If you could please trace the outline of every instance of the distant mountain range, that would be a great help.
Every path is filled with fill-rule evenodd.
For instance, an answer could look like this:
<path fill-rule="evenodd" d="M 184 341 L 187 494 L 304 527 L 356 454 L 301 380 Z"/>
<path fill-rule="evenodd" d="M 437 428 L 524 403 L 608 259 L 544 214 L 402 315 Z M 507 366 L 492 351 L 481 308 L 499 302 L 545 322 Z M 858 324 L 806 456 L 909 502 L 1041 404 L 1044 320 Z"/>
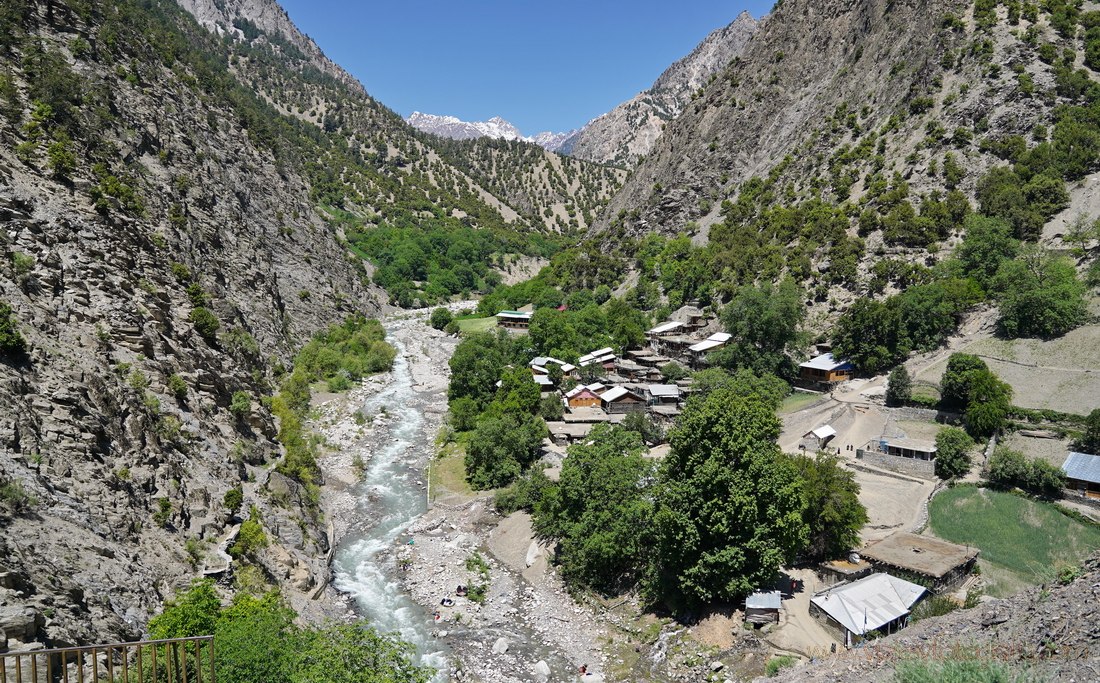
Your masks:
<path fill-rule="evenodd" d="M 556 133 L 548 131 L 525 137 L 515 125 L 498 116 L 485 121 L 468 122 L 453 116 L 438 115 L 415 112 L 406 119 L 411 126 L 425 132 L 456 140 L 464 140 L 485 137 L 508 140 L 520 140 L 537 144 L 548 150 L 556 152 L 561 150 L 562 144 L 578 131 Z"/>
<path fill-rule="evenodd" d="M 497 116 L 483 122 L 466 122 L 452 116 L 441 116 L 414 112 L 406 121 L 415 128 L 440 136 L 459 140 L 486 137 L 532 142 L 552 151 L 599 163 L 631 167 L 649 152 L 667 122 L 677 117 L 690 102 L 693 95 L 740 54 L 762 23 L 743 11 L 732 23 L 709 34 L 690 54 L 676 62 L 660 75 L 651 88 L 587 123 L 581 129 L 561 133 L 545 132 L 526 137 L 511 123 Z"/>

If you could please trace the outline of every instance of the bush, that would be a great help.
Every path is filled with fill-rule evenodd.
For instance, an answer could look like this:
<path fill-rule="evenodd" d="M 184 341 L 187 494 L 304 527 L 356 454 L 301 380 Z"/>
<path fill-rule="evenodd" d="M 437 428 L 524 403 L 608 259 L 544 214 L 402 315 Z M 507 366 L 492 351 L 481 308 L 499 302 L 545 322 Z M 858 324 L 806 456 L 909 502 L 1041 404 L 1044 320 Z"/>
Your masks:
<path fill-rule="evenodd" d="M 939 432 L 936 437 L 937 454 L 935 464 L 936 475 L 943 479 L 949 479 L 964 476 L 970 471 L 971 463 L 970 451 L 975 443 L 966 432 L 955 427 L 946 427 Z"/>
<path fill-rule="evenodd" d="M 449 309 L 442 307 L 440 307 L 433 310 L 430 316 L 429 322 L 432 327 L 437 330 L 444 330 L 453 320 L 453 316 Z"/>
<path fill-rule="evenodd" d="M 17 356 L 22 354 L 26 351 L 27 345 L 16 325 L 16 321 L 10 304 L 0 302 L 0 356 Z"/>
<path fill-rule="evenodd" d="M 887 405 L 894 406 L 899 406 L 904 405 L 909 402 L 912 396 L 912 382 L 908 371 L 904 365 L 899 365 L 893 369 L 889 375 L 887 389 L 885 397 Z"/>
<path fill-rule="evenodd" d="M 235 558 L 255 558 L 255 553 L 268 545 L 268 540 L 262 525 L 259 520 L 259 512 L 254 506 L 250 512 L 250 518 L 243 522 L 238 532 L 237 538 L 233 545 L 228 548 L 229 554 Z"/>
<path fill-rule="evenodd" d="M 1057 497 L 1065 484 L 1065 476 L 1062 470 L 1043 460 L 1030 460 L 1022 453 L 1002 446 L 997 448 L 989 460 L 988 475 L 990 483 L 998 487 L 1009 489 L 1017 487 L 1045 497 Z"/>
<path fill-rule="evenodd" d="M 167 386 L 170 393 L 180 400 L 182 400 L 186 397 L 188 390 L 188 386 L 185 380 L 178 374 L 171 374 L 167 381 Z"/>
<path fill-rule="evenodd" d="M 251 411 L 251 396 L 246 391 L 237 391 L 232 394 L 231 402 L 229 408 L 230 412 L 239 419 L 244 419 Z"/>
<path fill-rule="evenodd" d="M 189 318 L 199 335 L 203 337 L 207 342 L 213 344 L 216 340 L 216 334 L 220 327 L 220 323 L 214 313 L 204 307 L 200 306 L 192 309 Z"/>
<path fill-rule="evenodd" d="M 158 508 L 153 516 L 154 522 L 161 527 L 166 527 L 171 517 L 173 511 L 173 507 L 170 501 L 166 498 L 158 498 Z"/>
<path fill-rule="evenodd" d="M 240 486 L 235 487 L 227 490 L 223 498 L 223 506 L 230 513 L 235 515 L 239 510 L 243 502 L 243 492 Z"/>

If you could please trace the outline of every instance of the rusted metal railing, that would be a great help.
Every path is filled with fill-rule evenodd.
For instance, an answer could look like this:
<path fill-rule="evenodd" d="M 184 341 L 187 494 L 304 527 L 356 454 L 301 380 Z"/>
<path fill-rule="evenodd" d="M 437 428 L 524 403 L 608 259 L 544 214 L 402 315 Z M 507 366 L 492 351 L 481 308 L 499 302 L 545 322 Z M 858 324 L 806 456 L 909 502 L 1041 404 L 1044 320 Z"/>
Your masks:
<path fill-rule="evenodd" d="M 38 650 L 18 652 L 0 653 L 0 683 L 97 683 L 104 680 L 113 683 L 216 683 L 213 636 L 196 637 Z"/>

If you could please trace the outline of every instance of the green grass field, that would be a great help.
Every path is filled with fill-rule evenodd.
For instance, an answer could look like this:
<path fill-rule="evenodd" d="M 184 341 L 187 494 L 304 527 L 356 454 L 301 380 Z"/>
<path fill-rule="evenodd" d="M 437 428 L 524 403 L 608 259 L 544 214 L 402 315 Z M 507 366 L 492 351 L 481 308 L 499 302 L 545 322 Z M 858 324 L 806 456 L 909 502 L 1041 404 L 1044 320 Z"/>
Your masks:
<path fill-rule="evenodd" d="M 978 547 L 981 551 L 980 563 L 991 594 L 999 596 L 1009 595 L 1027 586 L 1052 581 L 1061 567 L 1077 565 L 1090 553 L 1100 548 L 1100 529 L 1083 524 L 1059 512 L 1053 505 L 1033 501 L 1012 494 L 971 487 L 959 487 L 944 491 L 935 497 L 930 504 L 930 525 L 936 535 L 949 541 Z"/>
<path fill-rule="evenodd" d="M 452 443 L 442 447 L 439 454 L 431 463 L 430 478 L 430 494 L 432 500 L 448 496 L 457 496 L 461 498 L 472 498 L 477 495 L 470 487 L 465 478 L 464 449 L 460 444 Z"/>
<path fill-rule="evenodd" d="M 488 331 L 492 330 L 496 328 L 496 320 L 493 316 L 482 318 L 472 318 L 458 319 L 457 323 L 461 332 L 465 334 Z"/>
<path fill-rule="evenodd" d="M 778 410 L 778 414 L 787 414 L 799 411 L 816 402 L 826 397 L 822 394 L 808 393 L 807 392 L 795 391 L 783 400 Z"/>

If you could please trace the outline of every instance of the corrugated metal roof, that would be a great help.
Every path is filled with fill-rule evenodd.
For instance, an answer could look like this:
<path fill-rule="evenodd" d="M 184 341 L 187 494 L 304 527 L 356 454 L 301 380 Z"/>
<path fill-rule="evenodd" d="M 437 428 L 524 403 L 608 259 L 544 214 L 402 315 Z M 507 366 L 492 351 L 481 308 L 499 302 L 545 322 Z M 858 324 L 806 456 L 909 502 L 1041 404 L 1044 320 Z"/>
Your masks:
<path fill-rule="evenodd" d="M 839 361 L 835 359 L 832 353 L 827 353 L 800 364 L 800 367 L 814 369 L 829 371 L 845 368 L 849 369 L 853 368 L 848 361 Z"/>
<path fill-rule="evenodd" d="M 781 605 L 781 594 L 778 590 L 769 592 L 759 591 L 750 595 L 746 600 L 746 609 L 780 609 Z"/>
<path fill-rule="evenodd" d="M 693 345 L 689 347 L 689 351 L 694 352 L 701 352 L 706 351 L 723 346 L 725 342 L 709 339 Z"/>
<path fill-rule="evenodd" d="M 535 375 L 534 378 L 535 382 L 541 386 L 553 386 L 553 382 L 548 376 L 544 375 Z"/>
<path fill-rule="evenodd" d="M 1074 452 L 1070 452 L 1063 464 L 1062 468 L 1068 478 L 1100 484 L 1100 456 Z"/>
<path fill-rule="evenodd" d="M 500 317 L 521 318 L 530 319 L 534 314 L 530 312 L 510 311 L 502 311 L 497 314 L 496 317 Z"/>
<path fill-rule="evenodd" d="M 812 597 L 811 602 L 819 607 L 854 634 L 861 635 L 881 627 L 908 613 L 913 605 L 923 596 L 926 590 L 918 585 L 884 573 L 876 573 L 851 583 L 841 585 Z"/>
<path fill-rule="evenodd" d="M 824 439 L 835 436 L 837 434 L 836 430 L 829 425 L 824 425 L 814 429 L 809 432 L 819 439 Z"/>
<path fill-rule="evenodd" d="M 678 386 L 665 384 L 652 384 L 647 387 L 648 392 L 653 396 L 670 397 L 678 397 L 680 394 L 680 390 Z"/>
<path fill-rule="evenodd" d="M 717 341 L 723 343 L 728 342 L 732 337 L 732 335 L 728 333 L 721 332 L 710 335 L 707 340 L 713 341 Z"/>
<path fill-rule="evenodd" d="M 672 321 L 663 323 L 649 330 L 646 334 L 663 334 L 682 327 L 685 323 L 677 321 Z"/>
<path fill-rule="evenodd" d="M 637 398 L 642 398 L 625 387 L 612 387 L 602 394 L 601 395 L 601 399 L 606 402 L 612 402 L 621 398 L 627 395 L 632 395 Z"/>

